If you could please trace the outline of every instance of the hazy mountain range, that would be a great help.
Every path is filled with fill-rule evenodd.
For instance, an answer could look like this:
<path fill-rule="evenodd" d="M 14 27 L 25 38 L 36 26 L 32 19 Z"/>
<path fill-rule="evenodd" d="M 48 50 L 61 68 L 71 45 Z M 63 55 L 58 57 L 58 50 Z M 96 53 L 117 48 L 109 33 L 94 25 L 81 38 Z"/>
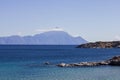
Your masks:
<path fill-rule="evenodd" d="M 33 36 L 26 36 L 22 37 L 17 35 L 15 36 L 4 37 L 0 37 L 0 44 L 7 45 L 12 45 L 10 44 L 16 45 L 14 44 L 18 45 L 16 44 L 27 45 L 77 45 L 85 43 L 87 43 L 87 41 L 81 37 L 74 37 L 70 35 L 66 32 L 62 31 L 47 31 L 49 32 L 40 33 L 42 34 L 37 34 Z"/>

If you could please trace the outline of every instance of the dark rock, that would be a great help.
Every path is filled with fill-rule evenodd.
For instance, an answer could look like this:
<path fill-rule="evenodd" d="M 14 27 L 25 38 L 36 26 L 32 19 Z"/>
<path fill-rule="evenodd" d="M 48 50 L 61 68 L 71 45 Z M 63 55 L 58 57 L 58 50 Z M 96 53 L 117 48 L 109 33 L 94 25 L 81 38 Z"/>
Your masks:
<path fill-rule="evenodd" d="M 113 58 L 108 60 L 109 61 L 109 65 L 120 66 L 120 56 L 114 56 Z"/>

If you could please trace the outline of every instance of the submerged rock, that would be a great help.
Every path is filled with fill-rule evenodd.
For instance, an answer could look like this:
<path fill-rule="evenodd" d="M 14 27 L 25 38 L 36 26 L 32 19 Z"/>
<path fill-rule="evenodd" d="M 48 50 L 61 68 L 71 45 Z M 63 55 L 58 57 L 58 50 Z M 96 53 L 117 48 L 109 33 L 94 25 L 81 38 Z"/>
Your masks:
<path fill-rule="evenodd" d="M 44 64 L 46 65 L 50 65 L 50 62 L 45 62 Z"/>

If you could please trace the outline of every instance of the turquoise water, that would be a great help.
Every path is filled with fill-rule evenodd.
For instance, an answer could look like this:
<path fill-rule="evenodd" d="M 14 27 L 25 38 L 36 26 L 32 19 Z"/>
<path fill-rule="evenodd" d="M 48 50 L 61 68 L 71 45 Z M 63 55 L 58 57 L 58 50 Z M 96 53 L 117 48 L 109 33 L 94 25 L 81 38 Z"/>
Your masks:
<path fill-rule="evenodd" d="M 0 80 L 120 80 L 120 67 L 118 66 L 108 66 L 92 67 L 88 67 L 70 68 L 63 68 L 57 67 L 54 65 L 63 62 L 70 63 L 86 61 L 100 61 L 108 59 L 115 55 L 120 55 L 120 49 L 79 49 L 73 48 L 76 46 L 0 46 Z M 48 61 L 53 65 L 44 65 L 44 61 L 45 62 Z"/>

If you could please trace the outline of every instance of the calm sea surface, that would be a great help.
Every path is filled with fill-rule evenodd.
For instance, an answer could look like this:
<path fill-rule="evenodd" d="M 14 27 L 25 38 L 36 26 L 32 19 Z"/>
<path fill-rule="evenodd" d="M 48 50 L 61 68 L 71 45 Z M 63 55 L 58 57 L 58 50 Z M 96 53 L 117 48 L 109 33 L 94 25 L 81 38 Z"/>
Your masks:
<path fill-rule="evenodd" d="M 88 61 L 102 61 L 110 58 L 116 55 L 120 55 L 120 49 L 82 49 L 74 48 L 77 46 L 34 46 L 24 46 L 16 46 L 18 45 L 10 46 L 5 46 L 1 45 L 0 48 L 0 80 L 120 80 L 120 67 L 114 66 L 108 66 L 92 67 L 88 67 L 70 68 L 63 68 L 57 67 L 54 65 L 62 62 L 66 63 L 70 63 Z M 45 62 L 49 62 L 52 64 L 50 65 L 44 65 Z"/>

